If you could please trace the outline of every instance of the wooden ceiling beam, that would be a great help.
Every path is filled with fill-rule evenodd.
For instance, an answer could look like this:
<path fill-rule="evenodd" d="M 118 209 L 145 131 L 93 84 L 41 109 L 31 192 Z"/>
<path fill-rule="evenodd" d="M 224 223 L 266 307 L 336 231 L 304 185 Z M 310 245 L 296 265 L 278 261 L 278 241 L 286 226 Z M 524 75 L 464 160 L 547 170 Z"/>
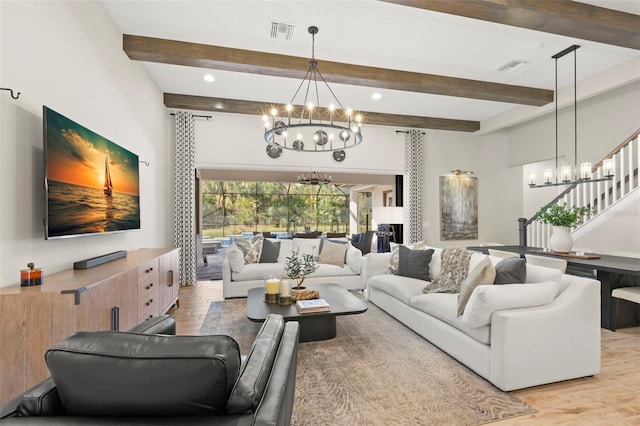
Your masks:
<path fill-rule="evenodd" d="M 538 106 L 546 105 L 554 100 L 553 91 L 549 90 L 429 74 L 363 66 L 319 60 L 319 69 L 328 82 L 352 85 L 484 100 Z M 284 55 L 237 49 L 232 48 L 124 34 L 123 39 L 123 49 L 130 58 L 135 60 L 224 70 L 238 72 L 302 79 L 307 72 L 309 59 Z"/>
<path fill-rule="evenodd" d="M 379 0 L 385 2 L 492 22 L 607 44 L 640 50 L 640 16 L 633 14 L 573 1 L 542 0 Z"/>
<path fill-rule="evenodd" d="M 164 98 L 164 103 L 167 108 L 186 109 L 191 110 L 258 115 L 268 114 L 269 102 L 244 101 L 243 100 L 165 93 Z M 377 113 L 360 111 L 363 117 L 364 125 L 374 125 L 391 126 L 401 128 L 414 128 L 469 132 L 474 132 L 480 129 L 480 122 L 475 121 L 391 114 Z M 317 108 L 313 111 L 319 114 L 328 114 L 325 108 Z"/>

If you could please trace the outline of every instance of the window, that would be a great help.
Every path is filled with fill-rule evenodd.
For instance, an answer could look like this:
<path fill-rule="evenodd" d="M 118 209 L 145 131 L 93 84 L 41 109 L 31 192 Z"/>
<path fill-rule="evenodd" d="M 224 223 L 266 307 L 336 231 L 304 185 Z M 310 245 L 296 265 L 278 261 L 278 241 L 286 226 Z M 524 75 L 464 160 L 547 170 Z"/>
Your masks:
<path fill-rule="evenodd" d="M 305 231 L 339 232 L 348 232 L 348 212 L 349 200 L 348 190 L 335 185 L 325 185 L 317 186 L 286 183 L 252 182 L 203 181 L 202 191 L 203 197 L 202 209 L 203 225 L 203 235 L 214 237 L 240 234 L 244 232 L 285 232 L 292 233 Z"/>

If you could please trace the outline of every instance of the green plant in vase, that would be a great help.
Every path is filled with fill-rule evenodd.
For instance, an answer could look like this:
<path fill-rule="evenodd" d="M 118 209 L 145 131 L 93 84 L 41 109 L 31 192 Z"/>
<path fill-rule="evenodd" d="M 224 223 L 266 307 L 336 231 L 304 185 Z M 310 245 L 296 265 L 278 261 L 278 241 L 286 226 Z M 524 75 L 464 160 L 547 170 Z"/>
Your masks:
<path fill-rule="evenodd" d="M 319 267 L 314 256 L 310 254 L 302 254 L 301 256 L 297 250 L 291 256 L 286 258 L 284 266 L 285 274 L 291 279 L 296 281 L 296 285 L 293 289 L 301 289 L 306 276 L 316 271 Z"/>
<path fill-rule="evenodd" d="M 536 219 L 542 222 L 553 226 L 553 231 L 549 241 L 549 248 L 554 251 L 559 252 L 568 252 L 572 249 L 573 241 L 570 232 L 571 227 L 581 224 L 585 215 L 592 214 L 592 208 L 575 206 L 569 207 L 565 204 L 549 204 L 541 208 L 536 214 Z"/>

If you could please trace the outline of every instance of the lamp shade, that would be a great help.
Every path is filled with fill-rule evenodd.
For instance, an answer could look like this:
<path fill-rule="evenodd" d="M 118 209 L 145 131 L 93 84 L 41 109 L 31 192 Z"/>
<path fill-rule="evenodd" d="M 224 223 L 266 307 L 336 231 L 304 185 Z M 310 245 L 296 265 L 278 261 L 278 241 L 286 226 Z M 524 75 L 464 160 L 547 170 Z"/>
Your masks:
<path fill-rule="evenodd" d="M 374 207 L 372 210 L 373 216 L 373 220 L 377 225 L 384 224 L 404 224 L 404 207 Z"/>

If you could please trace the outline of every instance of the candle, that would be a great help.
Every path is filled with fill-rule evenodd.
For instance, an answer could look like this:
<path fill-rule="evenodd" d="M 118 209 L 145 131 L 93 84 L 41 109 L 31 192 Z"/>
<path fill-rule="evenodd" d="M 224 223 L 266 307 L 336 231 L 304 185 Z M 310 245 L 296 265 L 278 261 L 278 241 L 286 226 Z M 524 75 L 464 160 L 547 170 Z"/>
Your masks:
<path fill-rule="evenodd" d="M 547 184 L 551 184 L 552 182 L 552 176 L 553 172 L 552 169 L 544 169 L 543 175 L 544 183 Z"/>
<path fill-rule="evenodd" d="M 278 294 L 280 287 L 280 280 L 276 278 L 271 278 L 266 281 L 265 292 L 268 294 Z"/>
<path fill-rule="evenodd" d="M 571 166 L 562 166 L 561 169 L 561 180 L 564 182 L 569 182 L 571 179 Z"/>
<path fill-rule="evenodd" d="M 532 172 L 532 173 L 529 174 L 529 184 L 530 186 L 534 186 L 536 183 L 536 174 Z"/>
<path fill-rule="evenodd" d="M 280 296 L 283 297 L 289 297 L 290 295 L 290 289 L 289 284 L 287 280 L 281 280 L 280 283 Z"/>
<path fill-rule="evenodd" d="M 581 178 L 584 180 L 590 180 L 592 176 L 592 167 L 590 162 L 583 162 L 585 163 L 581 163 Z"/>

